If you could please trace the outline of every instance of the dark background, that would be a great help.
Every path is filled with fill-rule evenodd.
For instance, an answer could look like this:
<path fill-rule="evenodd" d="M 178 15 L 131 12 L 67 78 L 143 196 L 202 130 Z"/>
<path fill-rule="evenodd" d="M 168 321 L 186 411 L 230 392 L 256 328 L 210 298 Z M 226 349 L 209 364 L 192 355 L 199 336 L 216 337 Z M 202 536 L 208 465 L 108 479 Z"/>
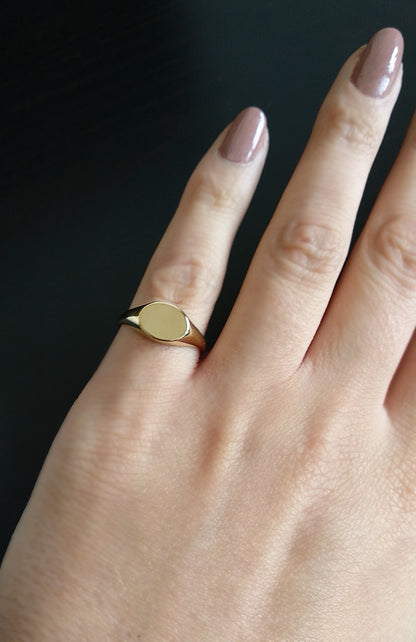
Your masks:
<path fill-rule="evenodd" d="M 256 196 L 234 243 L 226 281 L 207 334 L 211 346 L 227 318 L 256 245 L 304 147 L 317 110 L 343 61 L 381 27 L 396 26 L 405 35 L 404 85 L 379 157 L 373 168 L 357 219 L 356 236 L 397 152 L 414 107 L 416 58 L 416 0 L 277 1 L 273 0 L 137 0 L 133 2 L 25 2 L 3 3 L 0 10 L 1 64 L 0 138 L 1 144 L 1 366 L 1 555 L 6 547 L 32 489 L 50 445 L 69 408 L 95 370 L 117 330 L 117 317 L 129 304 L 146 265 L 172 215 L 189 174 L 212 141 L 243 107 L 256 104 L 267 113 L 271 138 L 269 158 Z"/>

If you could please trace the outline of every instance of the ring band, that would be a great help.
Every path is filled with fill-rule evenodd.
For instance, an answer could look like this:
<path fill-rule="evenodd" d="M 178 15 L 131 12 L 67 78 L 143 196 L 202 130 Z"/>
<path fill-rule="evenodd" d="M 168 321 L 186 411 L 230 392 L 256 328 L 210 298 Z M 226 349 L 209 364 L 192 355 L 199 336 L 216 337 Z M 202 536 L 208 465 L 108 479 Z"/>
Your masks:
<path fill-rule="evenodd" d="M 206 348 L 205 338 L 190 320 L 188 316 L 177 306 L 171 303 L 160 301 L 155 301 L 130 309 L 124 312 L 119 319 L 119 323 L 127 325 L 139 331 L 148 338 L 159 343 L 167 343 L 175 345 L 190 345 L 198 347 L 203 352 Z"/>

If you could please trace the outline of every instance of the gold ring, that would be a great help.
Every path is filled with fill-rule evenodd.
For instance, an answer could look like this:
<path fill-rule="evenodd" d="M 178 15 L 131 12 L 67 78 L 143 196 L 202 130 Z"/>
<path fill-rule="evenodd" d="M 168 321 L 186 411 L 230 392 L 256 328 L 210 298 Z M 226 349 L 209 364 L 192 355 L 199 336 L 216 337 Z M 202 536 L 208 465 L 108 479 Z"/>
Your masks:
<path fill-rule="evenodd" d="M 162 343 L 167 343 L 175 345 L 192 345 L 197 347 L 203 352 L 207 346 L 204 337 L 180 308 L 174 304 L 161 301 L 154 301 L 149 303 L 130 309 L 123 313 L 119 319 L 119 323 L 130 326 L 141 332 L 145 336 L 154 341 Z"/>

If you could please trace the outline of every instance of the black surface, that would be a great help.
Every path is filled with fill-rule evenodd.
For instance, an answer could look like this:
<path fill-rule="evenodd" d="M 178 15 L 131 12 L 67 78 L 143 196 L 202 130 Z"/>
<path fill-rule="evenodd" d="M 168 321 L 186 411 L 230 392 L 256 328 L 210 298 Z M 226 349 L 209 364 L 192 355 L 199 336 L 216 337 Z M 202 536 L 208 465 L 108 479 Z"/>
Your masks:
<path fill-rule="evenodd" d="M 2 265 L 1 368 L 1 546 L 3 552 L 31 492 L 49 446 L 72 403 L 94 371 L 117 330 L 117 317 L 130 301 L 146 265 L 173 212 L 191 170 L 220 131 L 244 106 L 257 105 L 267 113 L 271 138 L 269 156 L 259 189 L 235 242 L 226 281 L 206 337 L 211 345 L 225 322 L 256 245 L 302 151 L 320 104 L 345 58 L 383 26 L 397 26 L 405 36 L 405 82 L 382 148 L 371 174 L 356 226 L 358 231 L 397 152 L 414 106 L 416 58 L 416 3 L 412 0 L 322 2 L 255 0 L 188 0 L 149 2 L 140 0 L 125 3 L 2 3 L 0 29 L 3 45 L 1 83 L 1 261 Z"/>

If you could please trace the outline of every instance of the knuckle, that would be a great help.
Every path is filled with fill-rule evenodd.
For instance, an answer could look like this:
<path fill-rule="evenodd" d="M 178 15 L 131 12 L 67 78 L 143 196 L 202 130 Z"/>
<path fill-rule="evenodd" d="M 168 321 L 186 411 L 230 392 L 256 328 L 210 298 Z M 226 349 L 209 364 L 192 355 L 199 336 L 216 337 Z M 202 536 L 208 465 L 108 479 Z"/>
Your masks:
<path fill-rule="evenodd" d="M 308 275 L 312 278 L 327 274 L 331 274 L 339 268 L 343 261 L 344 243 L 339 232 L 328 225 L 315 222 L 293 220 L 277 235 L 277 249 L 275 240 L 272 250 L 274 261 L 278 261 L 280 270 L 282 264 L 286 266 L 290 271 L 303 277 Z"/>
<path fill-rule="evenodd" d="M 339 101 L 332 101 L 326 107 L 321 123 L 324 133 L 335 137 L 354 147 L 365 150 L 375 151 L 379 144 L 380 137 L 377 125 L 377 119 L 372 116 L 371 112 L 365 113 L 355 107 Z"/>
<path fill-rule="evenodd" d="M 403 290 L 414 290 L 416 286 L 416 222 L 408 216 L 397 215 L 399 216 L 390 217 L 379 227 L 370 243 L 370 252 L 372 260 L 379 273 L 390 278 L 393 282 Z"/>
<path fill-rule="evenodd" d="M 188 183 L 186 193 L 193 206 L 223 212 L 235 211 L 241 207 L 239 196 L 235 191 L 232 184 L 225 180 L 223 176 L 212 170 L 197 168 L 192 175 Z"/>
<path fill-rule="evenodd" d="M 217 288 L 218 276 L 206 263 L 196 257 L 189 258 L 186 260 L 182 257 L 177 260 L 172 260 L 160 264 L 150 271 L 148 286 L 152 297 L 164 299 L 174 302 L 178 305 L 187 304 L 191 301 L 196 302 L 200 301 L 203 293 L 205 301 L 210 298 L 215 294 Z"/>

